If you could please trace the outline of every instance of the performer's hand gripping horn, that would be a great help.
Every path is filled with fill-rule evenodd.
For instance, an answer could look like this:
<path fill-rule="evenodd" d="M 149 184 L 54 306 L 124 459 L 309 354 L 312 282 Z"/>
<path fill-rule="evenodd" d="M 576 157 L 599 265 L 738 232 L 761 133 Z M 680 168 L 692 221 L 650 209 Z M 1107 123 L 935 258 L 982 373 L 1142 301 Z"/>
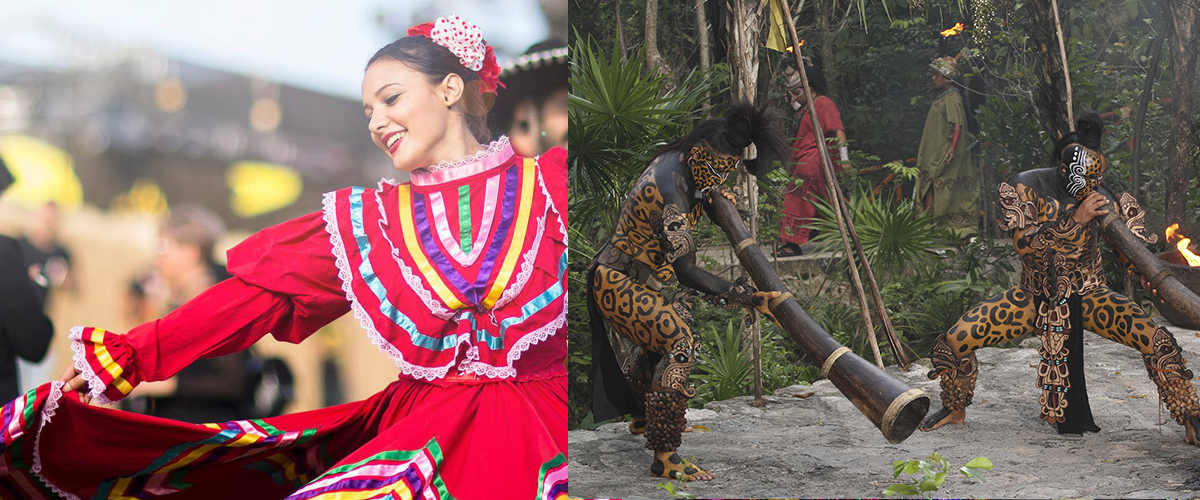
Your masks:
<path fill-rule="evenodd" d="M 1159 297 L 1172 306 L 1193 324 L 1200 324 L 1200 297 L 1174 277 L 1168 263 L 1155 256 L 1129 228 L 1117 210 L 1112 199 L 1105 207 L 1109 212 L 1099 221 L 1102 231 L 1148 281 L 1152 288 L 1157 290 Z"/>

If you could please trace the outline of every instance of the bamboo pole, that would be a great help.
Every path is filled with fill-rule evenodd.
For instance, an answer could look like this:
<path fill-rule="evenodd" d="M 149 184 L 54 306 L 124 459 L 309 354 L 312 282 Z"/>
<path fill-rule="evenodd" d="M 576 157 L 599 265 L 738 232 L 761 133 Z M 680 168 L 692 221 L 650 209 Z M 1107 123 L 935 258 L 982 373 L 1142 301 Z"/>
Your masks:
<path fill-rule="evenodd" d="M 847 227 L 851 222 L 844 217 L 841 207 L 842 200 L 839 195 L 839 191 L 831 181 L 836 178 L 831 169 L 831 161 L 828 154 L 817 115 L 812 99 L 812 94 L 807 82 L 807 77 L 794 29 L 791 23 L 790 11 L 784 0 L 778 2 L 783 5 L 784 15 L 788 22 L 791 43 L 799 70 L 814 132 L 818 137 L 818 152 L 827 180 L 828 196 L 835 209 L 835 215 L 848 264 L 852 284 L 857 296 L 875 363 L 879 368 L 883 368 L 882 359 L 870 314 L 865 292 L 855 264 L 855 260 L 848 236 Z"/>
<path fill-rule="evenodd" d="M 1074 131 L 1073 106 L 1072 87 L 1070 75 L 1063 31 L 1060 20 L 1057 0 L 1051 0 L 1057 32 L 1066 86 L 1066 100 L 1068 117 L 1069 129 Z"/>
<path fill-rule="evenodd" d="M 863 267 L 871 287 L 876 308 L 898 362 L 902 369 L 907 369 L 909 362 L 898 339 L 884 305 L 869 261 L 866 257 L 851 218 L 824 141 L 823 134 L 818 133 L 820 146 L 817 148 L 827 182 L 829 197 L 834 206 L 837 220 L 854 287 L 858 296 L 868 336 L 877 366 L 883 367 L 877 339 L 871 319 L 866 297 L 851 249 L 850 241 L 852 240 L 858 257 L 863 263 Z M 780 1 L 794 57 L 800 72 L 801 79 L 814 131 L 822 131 L 812 98 L 812 92 L 808 85 L 806 71 L 800 51 L 799 41 L 787 1 Z"/>

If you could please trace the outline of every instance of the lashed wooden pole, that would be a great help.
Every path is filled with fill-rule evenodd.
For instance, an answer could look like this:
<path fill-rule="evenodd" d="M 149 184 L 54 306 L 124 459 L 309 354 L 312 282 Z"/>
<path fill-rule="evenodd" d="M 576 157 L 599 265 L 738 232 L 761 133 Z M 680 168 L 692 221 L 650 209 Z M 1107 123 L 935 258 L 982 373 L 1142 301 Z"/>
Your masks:
<path fill-rule="evenodd" d="M 797 63 L 814 133 L 818 135 L 818 153 L 827 182 L 829 198 L 834 206 L 835 213 L 849 266 L 853 285 L 858 296 L 868 336 L 875 358 L 877 366 L 883 367 L 877 339 L 871 319 L 866 297 L 851 249 L 850 241 L 853 240 L 855 252 L 862 263 L 873 293 L 874 302 L 886 335 L 901 368 L 906 369 L 910 365 L 892 325 L 872 270 L 852 222 L 848 208 L 827 150 L 813 99 L 801 53 L 799 41 L 787 1 L 781 0 L 780 2 L 792 49 L 792 54 Z"/>
<path fill-rule="evenodd" d="M 1051 0 L 1060 49 L 1061 56 L 1066 87 L 1066 99 L 1069 129 L 1074 131 L 1073 105 L 1072 88 L 1063 30 L 1061 25 L 1057 0 Z"/>

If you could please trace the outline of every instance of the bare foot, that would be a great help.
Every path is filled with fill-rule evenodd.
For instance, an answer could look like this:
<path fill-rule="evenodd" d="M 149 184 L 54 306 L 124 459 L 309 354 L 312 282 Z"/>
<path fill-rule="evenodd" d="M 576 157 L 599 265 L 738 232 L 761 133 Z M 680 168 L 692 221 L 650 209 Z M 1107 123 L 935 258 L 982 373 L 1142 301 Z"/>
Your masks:
<path fill-rule="evenodd" d="M 707 481 L 713 479 L 714 475 L 700 469 L 694 464 L 681 458 L 675 451 L 670 452 L 655 452 L 655 458 L 650 468 L 651 473 L 655 476 L 685 481 L 689 481 L 702 480 Z"/>
<path fill-rule="evenodd" d="M 1200 430 L 1200 419 L 1195 416 L 1190 416 L 1185 422 L 1185 442 L 1195 445 L 1200 446 L 1200 440 L 1197 435 Z"/>
<path fill-rule="evenodd" d="M 926 417 L 918 428 L 923 431 L 930 431 L 947 424 L 956 424 L 964 422 L 965 418 L 965 409 L 951 411 L 943 408 L 932 414 Z"/>

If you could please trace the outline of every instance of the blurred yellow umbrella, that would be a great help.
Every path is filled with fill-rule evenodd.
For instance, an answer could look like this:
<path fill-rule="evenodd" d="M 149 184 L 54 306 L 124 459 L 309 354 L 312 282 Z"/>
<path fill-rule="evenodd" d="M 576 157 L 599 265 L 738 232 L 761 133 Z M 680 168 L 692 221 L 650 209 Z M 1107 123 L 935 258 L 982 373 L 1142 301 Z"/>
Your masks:
<path fill-rule="evenodd" d="M 73 160 L 69 153 L 54 145 L 39 139 L 21 134 L 0 135 L 0 155 L 15 178 L 15 183 L 3 194 L 3 199 L 31 207 L 39 207 L 49 202 L 54 201 L 64 208 L 77 208 L 83 201 L 82 185 L 74 169 Z"/>
<path fill-rule="evenodd" d="M 169 210 L 169 205 L 165 194 L 157 183 L 152 178 L 143 177 L 136 179 L 128 191 L 116 197 L 111 204 L 112 209 L 116 211 L 140 213 L 161 217 L 165 217 Z"/>
<path fill-rule="evenodd" d="M 226 181 L 232 193 L 230 201 L 233 214 L 243 218 L 249 218 L 272 212 L 289 206 L 297 201 L 303 190 L 303 178 L 289 166 L 255 161 L 244 161 L 231 164 L 226 175 Z"/>

